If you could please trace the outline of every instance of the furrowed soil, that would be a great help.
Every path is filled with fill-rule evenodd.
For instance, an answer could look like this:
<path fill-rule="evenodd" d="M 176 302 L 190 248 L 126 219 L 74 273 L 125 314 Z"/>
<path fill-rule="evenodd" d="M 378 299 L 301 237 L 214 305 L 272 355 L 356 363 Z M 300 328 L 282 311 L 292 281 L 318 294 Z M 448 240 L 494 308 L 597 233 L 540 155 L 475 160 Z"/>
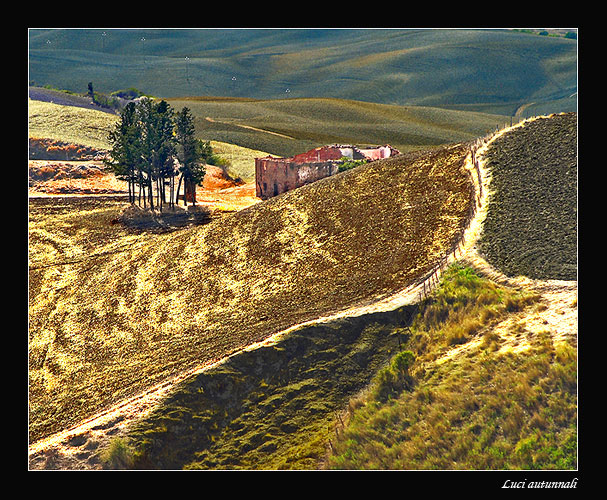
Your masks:
<path fill-rule="evenodd" d="M 50 218 L 40 223 L 30 212 L 30 437 L 32 442 L 79 422 L 94 413 L 184 371 L 209 364 L 294 325 L 358 305 L 371 303 L 405 288 L 430 269 L 458 240 L 473 202 L 473 191 L 463 166 L 469 145 L 462 144 L 378 161 L 295 190 L 201 226 L 160 234 L 135 234 L 110 222 L 122 211 L 118 206 L 90 206 L 76 212 L 58 208 L 60 217 L 51 224 L 52 211 L 44 213 Z"/>
<path fill-rule="evenodd" d="M 483 228 L 483 234 L 479 242 L 479 251 L 491 264 L 509 276 L 522 275 L 537 279 L 575 280 L 577 276 L 577 113 L 567 113 L 533 120 L 495 140 L 487 154 L 486 167 L 491 177 L 492 194 Z"/>

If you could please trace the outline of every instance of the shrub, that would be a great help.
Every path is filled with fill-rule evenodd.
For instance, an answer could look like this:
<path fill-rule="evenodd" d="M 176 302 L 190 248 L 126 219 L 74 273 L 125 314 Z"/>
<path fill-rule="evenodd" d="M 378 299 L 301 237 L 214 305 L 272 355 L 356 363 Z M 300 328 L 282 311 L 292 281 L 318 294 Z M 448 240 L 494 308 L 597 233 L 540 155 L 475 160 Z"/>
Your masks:
<path fill-rule="evenodd" d="M 133 452 L 124 439 L 120 438 L 114 438 L 111 442 L 107 449 L 102 454 L 100 458 L 105 468 L 112 469 L 129 469 L 134 464 L 134 456 Z"/>
<path fill-rule="evenodd" d="M 395 356 L 389 365 L 378 372 L 375 382 L 375 387 L 374 394 L 376 399 L 380 401 L 385 401 L 400 394 L 405 389 L 411 386 L 412 381 L 409 370 L 415 359 L 415 355 L 410 351 L 402 351 Z"/>
<path fill-rule="evenodd" d="M 126 89 L 114 91 L 109 95 L 125 99 L 134 99 L 142 96 L 143 94 L 137 89 L 133 87 L 131 87 Z"/>
<path fill-rule="evenodd" d="M 409 368 L 413 363 L 415 359 L 414 354 L 410 351 L 404 351 L 397 354 L 392 361 L 391 366 L 392 370 L 404 377 L 409 375 Z"/>
<path fill-rule="evenodd" d="M 94 91 L 93 98 L 93 102 L 99 106 L 103 108 L 110 109 L 119 109 L 119 100 L 115 97 L 109 97 L 103 94 Z"/>
<path fill-rule="evenodd" d="M 368 160 L 363 159 L 361 160 L 351 160 L 346 157 L 341 158 L 342 163 L 341 163 L 338 168 L 338 172 L 341 172 L 352 169 L 361 165 L 365 164 Z"/>

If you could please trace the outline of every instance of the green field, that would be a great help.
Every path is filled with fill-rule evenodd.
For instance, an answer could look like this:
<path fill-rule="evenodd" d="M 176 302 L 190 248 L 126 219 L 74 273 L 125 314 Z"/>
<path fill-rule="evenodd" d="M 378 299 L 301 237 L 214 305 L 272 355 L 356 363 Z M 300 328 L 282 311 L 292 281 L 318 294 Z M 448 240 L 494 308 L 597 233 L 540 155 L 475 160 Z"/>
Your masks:
<path fill-rule="evenodd" d="M 236 144 L 253 149 L 259 149 L 281 156 L 290 156 L 327 144 L 389 144 L 403 152 L 419 149 L 428 149 L 444 144 L 462 142 L 484 135 L 510 121 L 503 116 L 472 112 L 454 111 L 437 108 L 387 105 L 338 99 L 323 99 L 317 98 L 264 100 L 238 99 L 191 98 L 167 100 L 176 110 L 184 106 L 190 108 L 195 118 L 196 132 L 200 138 Z"/>
<path fill-rule="evenodd" d="M 265 99 L 298 98 L 335 98 L 388 104 L 430 106 L 511 115 L 521 106 L 532 102 L 549 112 L 574 111 L 577 100 L 569 97 L 577 91 L 577 40 L 539 36 L 500 29 L 324 29 L 320 30 L 280 29 L 179 29 L 175 30 L 131 29 L 32 29 L 29 33 L 29 79 L 39 86 L 48 85 L 77 92 L 86 92 L 88 82 L 93 82 L 97 91 L 107 92 L 134 86 L 145 93 L 162 97 L 203 96 L 239 97 Z"/>

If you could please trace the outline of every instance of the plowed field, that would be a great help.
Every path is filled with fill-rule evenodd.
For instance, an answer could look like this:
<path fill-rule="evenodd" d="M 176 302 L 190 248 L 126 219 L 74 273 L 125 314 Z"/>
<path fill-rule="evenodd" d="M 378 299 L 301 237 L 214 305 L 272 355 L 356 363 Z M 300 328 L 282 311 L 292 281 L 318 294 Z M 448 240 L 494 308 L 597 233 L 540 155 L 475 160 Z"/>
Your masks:
<path fill-rule="evenodd" d="M 509 276 L 522 275 L 537 279 L 575 280 L 577 275 L 577 113 L 569 113 L 536 119 L 504 135 L 493 142 L 488 152 L 486 165 L 492 177 L 491 186 L 492 194 L 479 248 L 489 262 Z"/>

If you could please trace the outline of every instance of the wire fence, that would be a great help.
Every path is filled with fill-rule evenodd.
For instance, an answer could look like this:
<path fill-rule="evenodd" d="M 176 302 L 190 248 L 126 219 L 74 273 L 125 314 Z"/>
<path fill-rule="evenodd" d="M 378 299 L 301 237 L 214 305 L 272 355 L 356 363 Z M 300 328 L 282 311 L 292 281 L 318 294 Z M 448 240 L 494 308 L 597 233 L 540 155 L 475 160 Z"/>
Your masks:
<path fill-rule="evenodd" d="M 485 194 L 483 184 L 482 161 L 478 153 L 480 149 L 487 145 L 502 129 L 512 127 L 512 124 L 505 124 L 503 128 L 497 127 L 494 132 L 477 139 L 470 144 L 470 150 L 464 161 L 464 166 L 470 181 L 469 186 L 471 202 L 463 224 L 457 232 L 451 245 L 439 259 L 435 266 L 416 281 L 415 286 L 419 286 L 418 301 L 424 300 L 439 286 L 441 273 L 455 260 L 463 255 L 466 242 L 466 234 L 479 210 L 482 206 Z"/>

